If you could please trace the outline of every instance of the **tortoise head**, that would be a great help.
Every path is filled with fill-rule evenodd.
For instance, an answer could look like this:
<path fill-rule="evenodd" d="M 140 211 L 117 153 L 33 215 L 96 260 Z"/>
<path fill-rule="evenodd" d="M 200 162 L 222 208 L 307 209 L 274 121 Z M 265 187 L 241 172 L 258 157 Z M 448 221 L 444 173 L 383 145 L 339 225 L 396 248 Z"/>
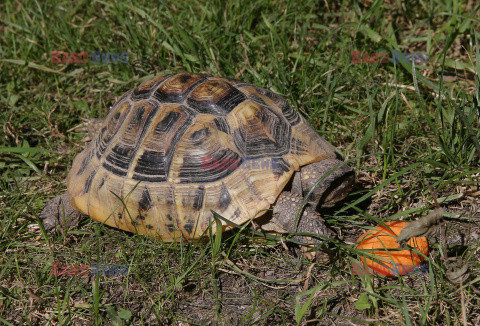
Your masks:
<path fill-rule="evenodd" d="M 293 187 L 294 191 L 306 197 L 313 188 L 313 190 L 308 199 L 308 203 L 314 207 L 332 207 L 337 202 L 345 198 L 352 189 L 355 182 L 355 174 L 352 168 L 345 164 L 342 160 L 330 158 L 303 166 L 299 173 L 295 174 Z"/>

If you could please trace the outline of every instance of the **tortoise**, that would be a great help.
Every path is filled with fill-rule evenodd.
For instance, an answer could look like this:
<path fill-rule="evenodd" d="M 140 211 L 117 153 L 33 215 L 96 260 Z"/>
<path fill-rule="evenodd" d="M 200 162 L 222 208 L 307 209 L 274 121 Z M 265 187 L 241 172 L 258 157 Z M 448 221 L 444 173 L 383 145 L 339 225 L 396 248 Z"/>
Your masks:
<path fill-rule="evenodd" d="M 75 158 L 66 180 L 67 192 L 48 201 L 41 215 L 45 227 L 48 231 L 64 223 L 76 224 L 81 214 L 88 215 L 95 220 L 126 231 L 152 236 L 166 242 L 197 239 L 206 235 L 210 224 L 214 221 L 213 210 L 227 220 L 221 220 L 223 232 L 253 219 L 255 226 L 263 231 L 283 234 L 303 232 L 329 237 L 333 235 L 316 210 L 322 207 L 330 207 L 345 197 L 353 187 L 355 174 L 332 145 L 320 136 L 313 128 L 283 97 L 266 89 L 234 79 L 214 77 L 192 73 L 161 74 L 142 83 L 136 88 L 125 93 L 110 109 L 104 120 L 91 120 L 89 133 L 94 136 L 86 148 Z M 298 238 L 314 244 L 318 239 L 303 236 Z M 303 209 L 300 220 L 296 221 L 298 210 Z M 303 199 L 310 193 L 306 204 L 302 207 Z"/>

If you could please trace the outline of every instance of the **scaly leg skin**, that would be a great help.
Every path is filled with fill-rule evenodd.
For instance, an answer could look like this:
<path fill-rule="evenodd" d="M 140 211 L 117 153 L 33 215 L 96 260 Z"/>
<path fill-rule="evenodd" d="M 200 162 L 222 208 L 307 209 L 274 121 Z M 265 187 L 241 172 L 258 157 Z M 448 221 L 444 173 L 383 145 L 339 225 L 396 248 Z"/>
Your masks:
<path fill-rule="evenodd" d="M 39 217 L 43 222 L 46 231 L 57 229 L 60 225 L 63 230 L 67 230 L 71 227 L 78 225 L 80 219 L 82 214 L 77 211 L 71 206 L 68 195 L 67 193 L 60 195 L 55 197 L 46 204 Z"/>
<path fill-rule="evenodd" d="M 295 231 L 295 221 L 303 200 L 302 196 L 284 190 L 279 196 L 273 210 L 273 216 L 272 221 L 278 224 L 289 233 L 302 232 L 315 234 L 331 238 L 335 234 L 325 224 L 319 213 L 314 210 L 311 206 L 306 206 L 298 222 L 298 226 Z M 322 241 L 316 238 L 305 236 L 295 236 L 294 238 L 299 241 L 307 243 L 321 243 Z"/>
<path fill-rule="evenodd" d="M 269 224 L 273 223 L 278 225 L 288 233 L 310 233 L 330 238 L 332 238 L 336 234 L 328 228 L 321 217 L 319 213 L 310 206 L 306 206 L 301 215 L 298 222 L 297 228 L 295 228 L 295 223 L 298 211 L 300 209 L 303 199 L 300 195 L 286 191 L 283 191 L 280 195 L 273 209 L 273 217 Z M 303 251 L 311 249 L 313 245 L 323 242 L 320 239 L 307 236 L 294 236 L 294 239 L 311 245 L 302 246 Z M 308 253 L 304 253 L 307 258 L 311 259 L 315 258 L 315 252 L 310 252 Z"/>

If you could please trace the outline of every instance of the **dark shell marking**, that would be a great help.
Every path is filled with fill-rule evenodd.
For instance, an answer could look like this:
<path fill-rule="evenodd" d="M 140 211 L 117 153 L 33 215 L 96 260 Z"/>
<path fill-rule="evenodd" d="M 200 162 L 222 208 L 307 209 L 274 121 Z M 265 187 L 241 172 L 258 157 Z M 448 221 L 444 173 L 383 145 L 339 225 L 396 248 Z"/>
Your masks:
<path fill-rule="evenodd" d="M 140 209 L 144 211 L 148 210 L 153 206 L 153 202 L 149 192 L 148 189 L 145 189 L 142 193 L 141 200 L 140 198 L 139 205 Z"/>
<path fill-rule="evenodd" d="M 221 210 L 222 211 L 226 210 L 229 206 L 231 202 L 231 197 L 229 192 L 227 188 L 223 182 L 222 181 L 222 186 L 220 198 L 219 203 L 219 207 Z"/>
<path fill-rule="evenodd" d="M 186 221 L 184 225 L 184 229 L 189 233 L 187 234 L 191 234 L 195 226 L 195 222 L 193 220 L 190 220 Z"/>
<path fill-rule="evenodd" d="M 81 175 L 85 170 L 88 165 L 93 157 L 94 154 L 93 151 L 90 151 L 85 157 L 81 164 L 79 169 L 77 173 L 77 175 Z"/>
<path fill-rule="evenodd" d="M 200 186 L 195 192 L 195 196 L 194 200 L 193 207 L 195 210 L 199 210 L 203 208 L 204 199 L 205 195 L 205 188 L 204 186 Z"/>
<path fill-rule="evenodd" d="M 95 176 L 97 171 L 93 171 L 89 176 L 85 182 L 83 191 L 84 193 L 88 193 L 90 189 L 92 182 Z"/>

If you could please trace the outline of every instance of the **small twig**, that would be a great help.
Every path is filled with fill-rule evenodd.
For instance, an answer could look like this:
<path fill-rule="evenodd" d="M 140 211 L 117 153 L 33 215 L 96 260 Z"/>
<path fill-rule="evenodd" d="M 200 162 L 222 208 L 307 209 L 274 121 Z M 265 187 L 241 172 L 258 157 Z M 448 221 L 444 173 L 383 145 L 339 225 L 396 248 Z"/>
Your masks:
<path fill-rule="evenodd" d="M 286 244 L 283 239 L 283 238 L 284 237 L 280 238 L 280 241 L 282 246 L 285 250 L 287 253 L 289 250 Z"/>
<path fill-rule="evenodd" d="M 308 289 L 309 285 L 309 281 L 311 277 L 311 273 L 313 266 L 314 268 L 315 263 L 312 263 L 309 267 L 307 273 L 305 282 L 303 287 L 303 291 L 306 291 Z"/>

